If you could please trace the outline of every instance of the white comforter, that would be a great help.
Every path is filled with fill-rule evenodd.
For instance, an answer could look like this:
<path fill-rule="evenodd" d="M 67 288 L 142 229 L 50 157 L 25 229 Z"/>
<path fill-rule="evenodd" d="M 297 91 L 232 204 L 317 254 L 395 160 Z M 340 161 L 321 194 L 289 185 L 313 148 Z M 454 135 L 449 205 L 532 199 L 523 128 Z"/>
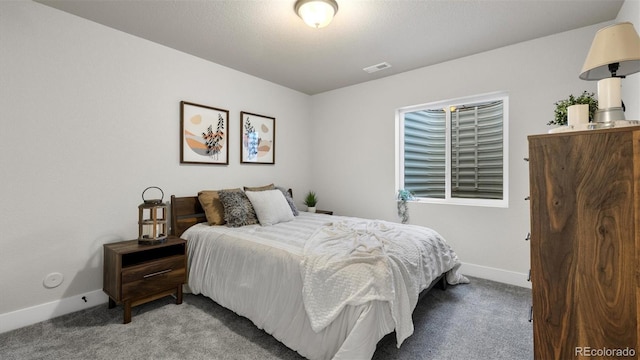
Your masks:
<path fill-rule="evenodd" d="M 428 286 L 433 279 L 440 275 L 439 267 L 433 266 L 433 261 L 441 261 L 455 269 L 459 267 L 455 262 L 455 255 L 436 232 L 428 228 L 403 225 L 383 221 L 359 220 L 350 219 L 334 222 L 318 229 L 305 244 L 301 270 L 303 278 L 303 300 L 314 331 L 320 331 L 330 324 L 346 305 L 358 305 L 375 300 L 388 302 L 394 320 L 398 346 L 413 333 L 413 325 L 411 315 L 417 303 L 420 291 Z M 452 282 L 457 283 L 464 280 L 459 277 L 453 277 Z"/>
<path fill-rule="evenodd" d="M 460 264 L 455 254 L 437 233 L 427 228 L 351 218 L 303 213 L 293 221 L 264 227 L 257 225 L 234 228 L 221 226 L 195 225 L 181 236 L 188 239 L 189 267 L 188 286 L 193 293 L 206 295 L 218 303 L 249 319 L 289 347 L 310 359 L 371 359 L 378 341 L 386 334 L 396 330 L 398 347 L 413 331 L 411 314 L 416 305 L 419 292 L 425 288 L 439 275 L 450 270 L 447 277 L 449 283 L 467 282 L 465 278 L 456 272 Z M 347 253 L 354 255 L 361 260 L 356 263 Z M 391 245 L 393 237 L 400 245 Z M 327 249 L 336 250 L 328 256 Z"/>

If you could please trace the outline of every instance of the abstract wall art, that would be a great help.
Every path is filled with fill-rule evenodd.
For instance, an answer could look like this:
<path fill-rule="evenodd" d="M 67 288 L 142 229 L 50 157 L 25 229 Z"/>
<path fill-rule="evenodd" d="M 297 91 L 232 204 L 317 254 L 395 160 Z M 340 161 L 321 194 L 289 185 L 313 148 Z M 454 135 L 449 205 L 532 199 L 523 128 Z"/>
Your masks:
<path fill-rule="evenodd" d="M 181 101 L 181 163 L 204 164 L 219 164 L 228 165 L 229 160 L 228 131 L 228 119 L 229 111 L 213 107 Z"/>
<path fill-rule="evenodd" d="M 275 118 L 257 114 L 241 111 L 241 163 L 268 164 L 275 164 Z"/>

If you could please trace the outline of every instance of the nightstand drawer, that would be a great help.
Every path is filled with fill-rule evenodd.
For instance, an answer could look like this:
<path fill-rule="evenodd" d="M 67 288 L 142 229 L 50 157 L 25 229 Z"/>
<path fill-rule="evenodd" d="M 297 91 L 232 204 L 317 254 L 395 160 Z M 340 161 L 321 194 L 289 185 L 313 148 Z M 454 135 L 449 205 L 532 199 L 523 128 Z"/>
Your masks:
<path fill-rule="evenodd" d="M 175 287 L 186 281 L 185 256 L 176 256 L 149 263 L 134 266 L 122 270 L 122 300 L 140 297 L 152 293 Z"/>
<path fill-rule="evenodd" d="M 180 255 L 179 255 L 153 261 L 125 268 L 122 269 L 122 281 L 123 285 L 129 282 L 154 278 L 163 274 L 160 273 L 165 272 L 170 273 L 166 270 L 175 270 L 184 269 L 185 265 L 185 257 Z"/>

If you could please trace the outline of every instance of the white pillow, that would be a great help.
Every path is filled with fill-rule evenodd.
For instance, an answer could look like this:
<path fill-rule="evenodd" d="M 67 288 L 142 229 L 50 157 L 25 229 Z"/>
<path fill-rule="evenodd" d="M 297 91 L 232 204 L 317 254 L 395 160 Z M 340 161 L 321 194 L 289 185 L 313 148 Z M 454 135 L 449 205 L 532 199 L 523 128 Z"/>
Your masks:
<path fill-rule="evenodd" d="M 262 226 L 274 225 L 281 222 L 285 222 L 293 220 L 294 216 L 290 207 L 282 192 L 279 190 L 266 190 L 264 191 L 247 191 L 245 192 L 251 203 L 256 213 L 258 220 Z"/>

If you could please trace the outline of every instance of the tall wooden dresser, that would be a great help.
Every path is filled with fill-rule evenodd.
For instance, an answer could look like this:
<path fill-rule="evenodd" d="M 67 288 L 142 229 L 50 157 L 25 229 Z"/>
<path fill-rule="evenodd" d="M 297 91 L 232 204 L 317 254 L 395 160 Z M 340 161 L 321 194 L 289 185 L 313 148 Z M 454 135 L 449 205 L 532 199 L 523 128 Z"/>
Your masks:
<path fill-rule="evenodd" d="M 531 268 L 534 344 L 534 359 L 637 359 L 640 351 L 639 327 L 640 299 L 640 126 L 620 128 L 529 136 L 529 153 L 531 216 Z"/>

